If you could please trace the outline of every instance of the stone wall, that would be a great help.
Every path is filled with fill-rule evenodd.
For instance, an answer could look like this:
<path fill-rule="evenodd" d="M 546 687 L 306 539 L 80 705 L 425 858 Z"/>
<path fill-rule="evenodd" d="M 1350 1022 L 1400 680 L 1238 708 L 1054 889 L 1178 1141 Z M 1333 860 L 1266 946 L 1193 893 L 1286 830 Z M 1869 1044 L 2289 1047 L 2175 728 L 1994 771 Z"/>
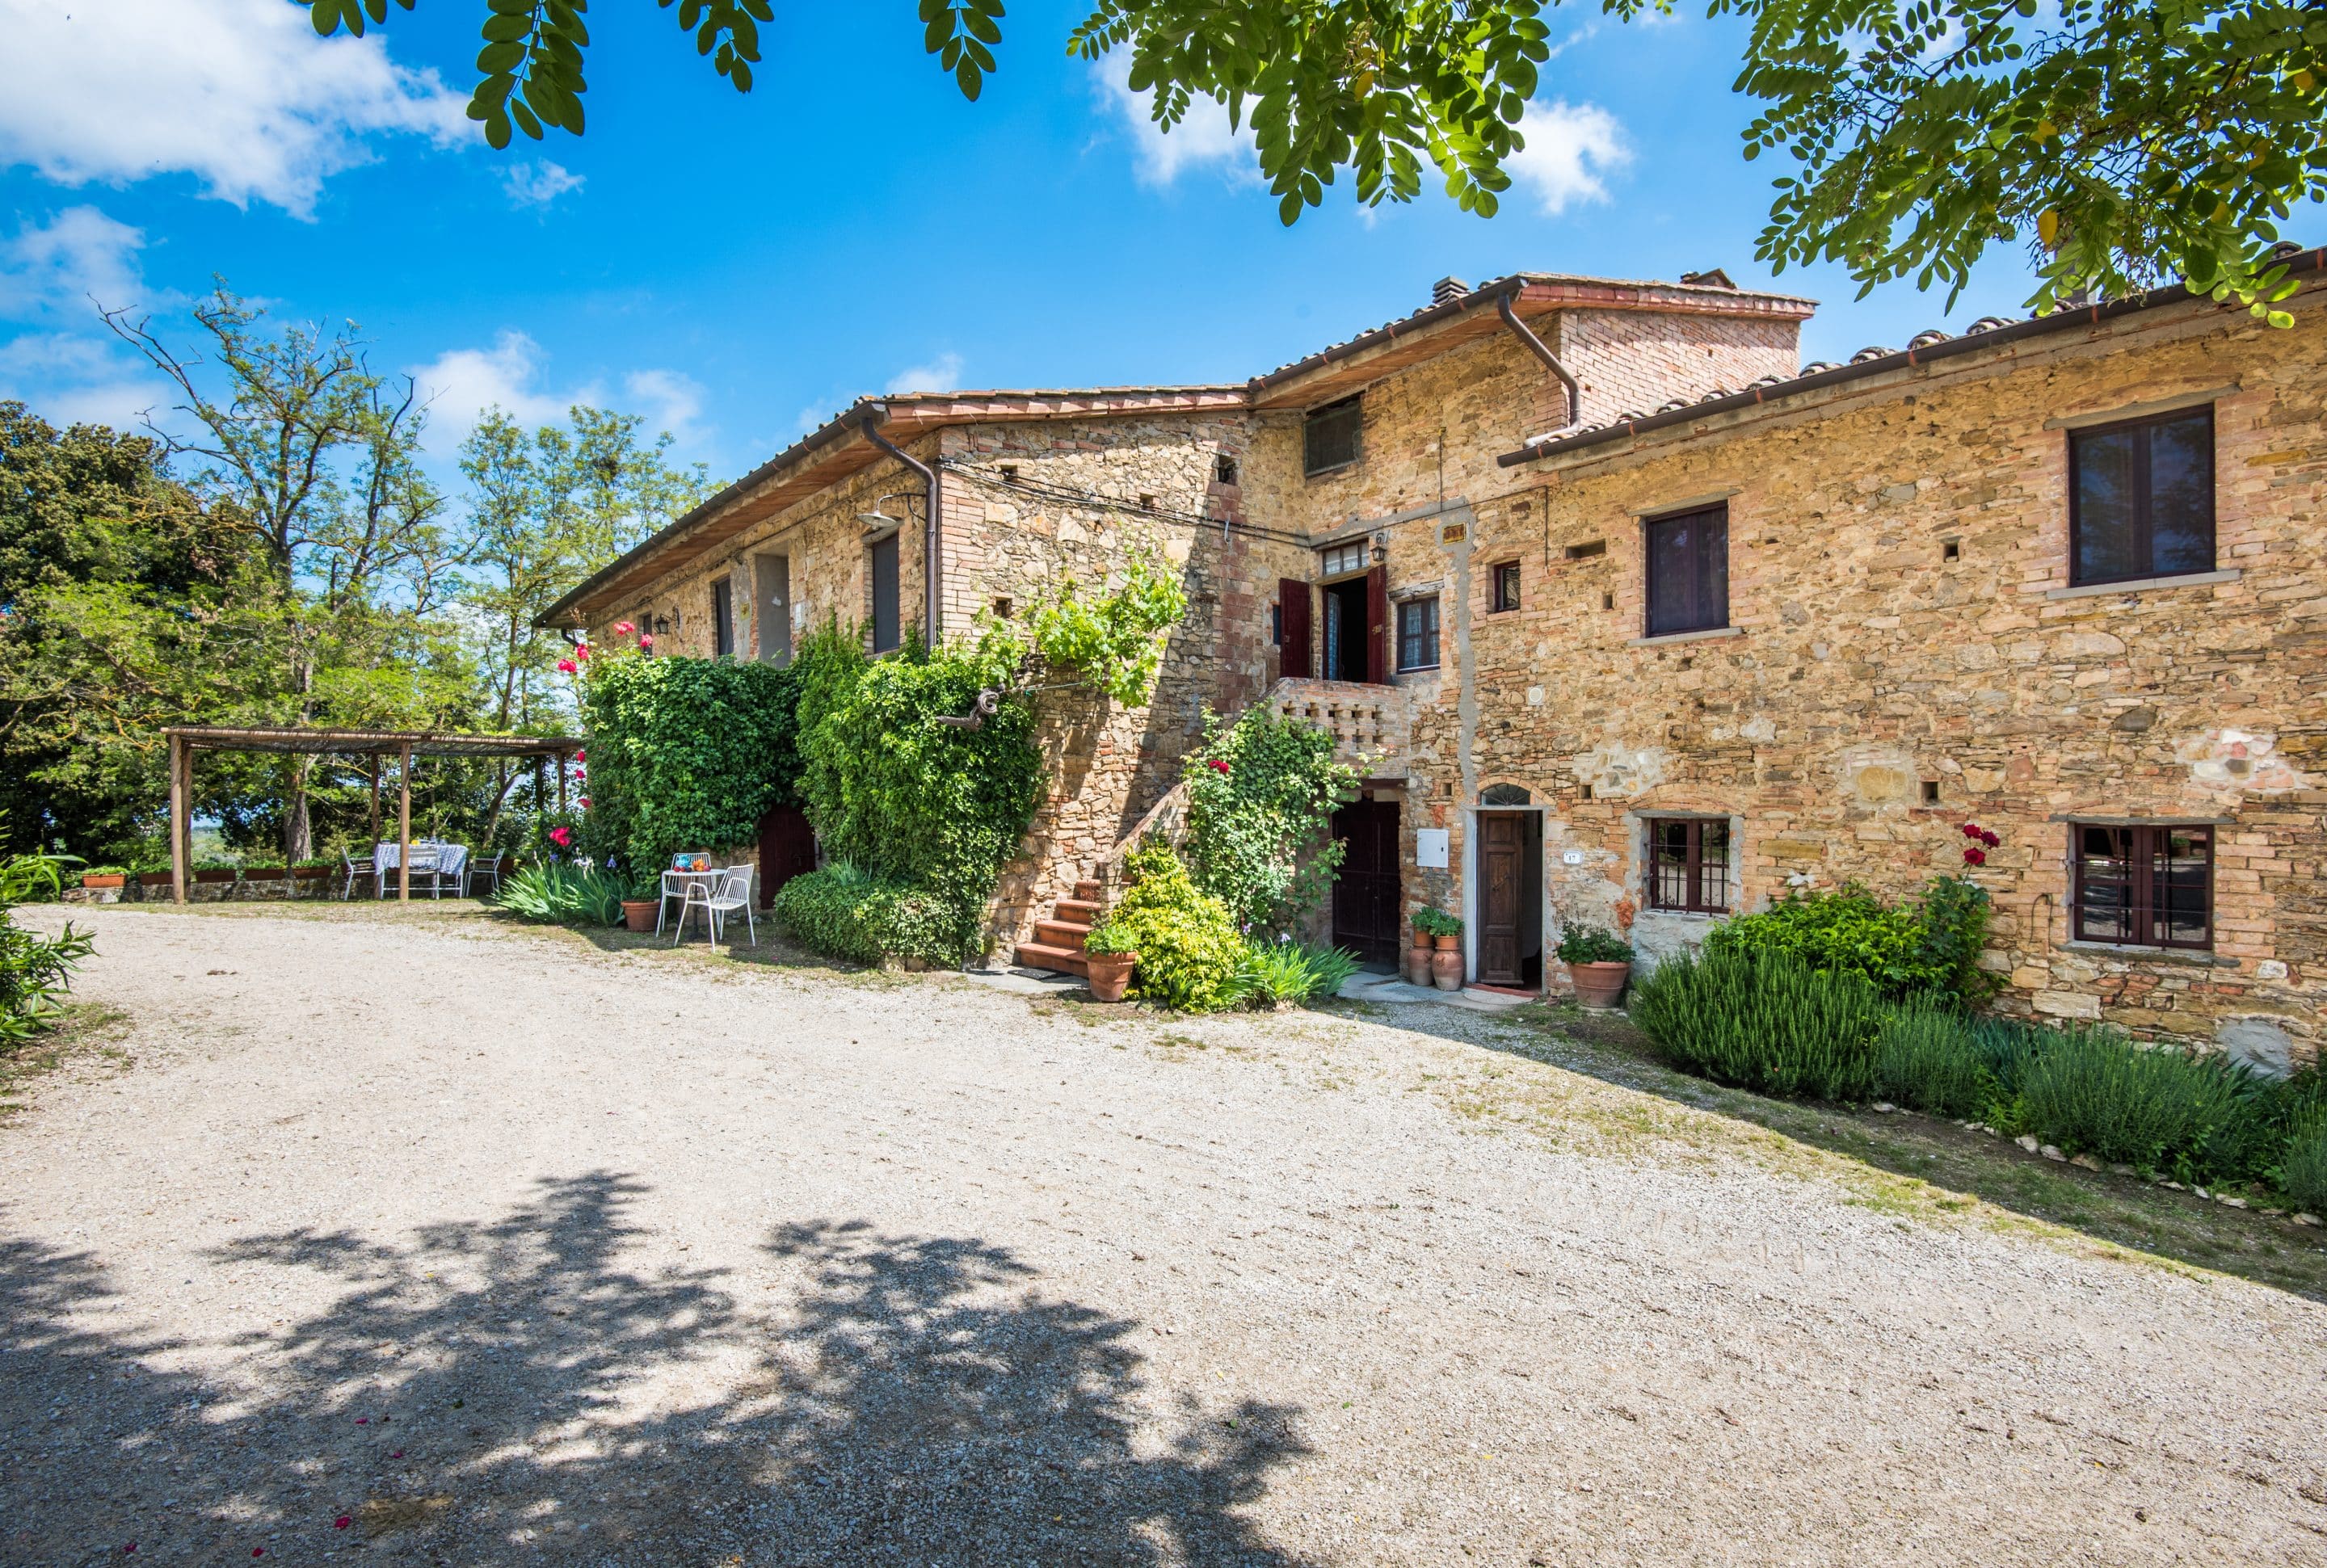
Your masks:
<path fill-rule="evenodd" d="M 1481 572 L 1460 594 L 1470 665 L 1440 679 L 1475 695 L 1473 775 L 1461 792 L 1508 779 L 1550 803 L 1546 863 L 1556 919 L 1616 924 L 1639 911 L 1643 819 L 1655 815 L 1725 815 L 1736 828 L 1736 907 L 1755 908 L 1789 890 L 1862 882 L 1894 898 L 1960 864 L 1960 823 L 1974 818 L 2005 840 L 1978 875 L 1998 904 L 1991 965 L 2008 980 L 2002 1005 L 2024 1013 L 2107 1018 L 2146 1032 L 2219 1039 L 2263 1055 L 2315 1050 L 2327 966 L 2327 299 L 2314 287 L 2288 331 L 2199 304 L 1964 358 L 1616 448 L 1593 449 L 1519 471 L 1543 488 L 1475 509 L 1471 550 L 1529 563 L 1519 611 L 1488 614 Z M 2210 393 L 2217 425 L 2217 576 L 2196 584 L 2094 593 L 2067 588 L 2067 423 Z M 2069 941 L 2069 822 L 2099 819 L 2217 823 L 2216 943 L 2210 955 L 2127 950 Z M 1729 506 L 1731 634 L 1680 642 L 1644 640 L 1640 517 L 1712 498 Z M 1417 708 L 1415 752 L 1456 751 L 1465 724 L 1457 702 Z M 1671 914 L 1634 926 L 1651 952 L 1699 938 L 1707 918 Z"/>

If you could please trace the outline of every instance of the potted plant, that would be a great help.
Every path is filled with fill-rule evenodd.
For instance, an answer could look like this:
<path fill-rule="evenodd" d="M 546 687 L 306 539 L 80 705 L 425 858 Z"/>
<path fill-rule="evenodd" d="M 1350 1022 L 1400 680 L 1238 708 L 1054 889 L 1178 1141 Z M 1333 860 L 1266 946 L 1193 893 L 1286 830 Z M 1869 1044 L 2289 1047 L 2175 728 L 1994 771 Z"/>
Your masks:
<path fill-rule="evenodd" d="M 1461 990 L 1463 984 L 1463 961 L 1459 947 L 1463 923 L 1456 918 L 1430 907 L 1417 911 L 1412 920 L 1417 933 L 1426 933 L 1431 940 L 1430 981 L 1442 990 Z M 1416 984 L 1425 983 L 1417 977 Z"/>
<path fill-rule="evenodd" d="M 1084 940 L 1087 980 L 1094 1000 L 1104 1003 L 1122 1002 L 1138 957 L 1125 931 L 1104 919 L 1089 932 Z"/>
<path fill-rule="evenodd" d="M 86 889 L 122 889 L 126 882 L 126 874 L 123 868 L 117 866 L 100 866 L 88 869 L 80 875 L 79 885 Z"/>
<path fill-rule="evenodd" d="M 1405 975 L 1409 983 L 1422 986 L 1431 985 L 1431 961 L 1434 949 L 1432 936 L 1423 918 L 1425 914 L 1435 914 L 1435 910 L 1419 911 L 1411 923 L 1412 939 L 1406 961 Z"/>
<path fill-rule="evenodd" d="M 625 929 L 636 933 L 653 932 L 661 909 L 662 882 L 659 873 L 649 873 L 633 878 L 627 894 L 620 902 Z"/>
<path fill-rule="evenodd" d="M 1612 931 L 1589 925 L 1576 925 L 1565 930 L 1556 948 L 1557 956 L 1568 967 L 1578 1002 L 1591 1007 L 1612 1007 L 1618 1004 L 1629 979 L 1631 966 L 1635 955 L 1632 947 Z"/>

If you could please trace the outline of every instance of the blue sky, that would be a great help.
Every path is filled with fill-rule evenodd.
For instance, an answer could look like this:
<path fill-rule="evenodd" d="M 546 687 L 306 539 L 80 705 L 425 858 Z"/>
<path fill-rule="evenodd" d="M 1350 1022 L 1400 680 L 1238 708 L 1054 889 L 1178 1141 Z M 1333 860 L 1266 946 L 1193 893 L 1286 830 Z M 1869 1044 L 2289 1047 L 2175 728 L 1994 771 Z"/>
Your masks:
<path fill-rule="evenodd" d="M 1768 206 L 1770 165 L 1743 163 L 1736 138 L 1752 106 L 1732 93 L 1741 30 L 1696 16 L 1629 27 L 1571 8 L 1533 115 L 1539 130 L 1499 217 L 1467 217 L 1439 196 L 1366 214 L 1343 188 L 1288 231 L 1223 121 L 1158 137 L 1109 74 L 1064 56 L 1071 0 L 1014 5 L 1000 72 L 972 106 L 923 53 L 911 0 L 833 5 L 780 0 L 752 94 L 734 96 L 648 0 L 603 1 L 593 13 L 588 135 L 491 152 L 462 118 L 480 0 L 427 0 L 366 41 L 314 39 L 304 9 L 277 0 L 0 0 L 0 55 L 13 63 L 0 113 L 0 391 L 54 417 L 128 421 L 164 398 L 147 370 L 104 332 L 88 296 L 172 316 L 218 275 L 289 317 L 360 323 L 376 365 L 416 375 L 431 391 L 439 462 L 487 402 L 546 419 L 578 397 L 643 413 L 722 478 L 747 470 L 860 392 L 893 388 L 1238 380 L 1418 307 L 1434 279 L 1537 269 L 1658 278 L 1718 265 L 1748 287 L 1772 281 L 1752 256 Z M 1863 300 L 1838 268 L 1789 271 L 1776 285 L 1825 302 L 1804 334 L 1805 359 L 1834 358 L 1988 313 L 2019 315 L 2029 286 L 2018 256 L 1997 254 L 1957 308 L 1899 285 Z"/>

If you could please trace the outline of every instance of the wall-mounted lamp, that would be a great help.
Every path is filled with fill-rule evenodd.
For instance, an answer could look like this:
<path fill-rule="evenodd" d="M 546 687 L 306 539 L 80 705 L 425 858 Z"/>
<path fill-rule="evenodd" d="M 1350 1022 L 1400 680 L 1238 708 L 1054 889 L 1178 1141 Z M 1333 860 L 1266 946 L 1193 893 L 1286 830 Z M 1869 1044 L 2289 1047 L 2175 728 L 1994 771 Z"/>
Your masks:
<path fill-rule="evenodd" d="M 1388 536 L 1386 530 L 1374 532 L 1371 540 L 1371 558 L 1376 565 L 1380 565 L 1386 562 Z"/>
<path fill-rule="evenodd" d="M 904 492 L 893 492 L 878 497 L 872 509 L 856 514 L 869 541 L 898 531 L 912 518 L 912 496 Z M 882 509 L 889 499 L 899 499 L 903 502 L 902 518 L 888 515 Z"/>

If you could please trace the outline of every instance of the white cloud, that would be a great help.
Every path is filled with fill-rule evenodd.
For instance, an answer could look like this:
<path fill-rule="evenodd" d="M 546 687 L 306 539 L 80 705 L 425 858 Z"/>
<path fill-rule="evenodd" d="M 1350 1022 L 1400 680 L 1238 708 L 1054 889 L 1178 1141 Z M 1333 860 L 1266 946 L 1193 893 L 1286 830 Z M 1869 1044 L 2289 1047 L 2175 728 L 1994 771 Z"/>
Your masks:
<path fill-rule="evenodd" d="M 702 411 L 704 394 L 700 385 L 678 371 L 654 369 L 630 372 L 621 378 L 621 397 L 613 397 L 603 379 L 594 378 L 565 388 L 546 385 L 546 354 L 536 341 L 523 331 L 503 330 L 489 348 L 456 348 L 410 371 L 431 411 L 427 446 L 439 456 L 454 452 L 490 408 L 498 407 L 523 425 L 562 423 L 571 406 L 588 405 L 642 415 L 650 436 L 668 430 L 684 448 L 702 438 L 694 423 Z"/>
<path fill-rule="evenodd" d="M 133 426 L 143 411 L 167 402 L 167 388 L 148 367 L 103 326 L 98 314 L 102 309 L 154 310 L 181 303 L 174 294 L 148 287 L 138 259 L 145 242 L 144 232 L 85 204 L 65 210 L 43 224 L 28 223 L 0 246 L 0 320 L 23 330 L 0 340 L 0 395 L 20 397 L 53 422 L 93 421 Z"/>
<path fill-rule="evenodd" d="M 544 159 L 512 163 L 503 171 L 502 180 L 510 195 L 521 204 L 547 206 L 565 192 L 582 188 L 585 177 L 575 174 L 552 160 Z"/>
<path fill-rule="evenodd" d="M 1630 164 L 1632 155 L 1617 120 L 1605 110 L 1589 103 L 1574 107 L 1560 99 L 1547 106 L 1530 102 L 1518 128 L 1526 145 L 1505 163 L 1516 185 L 1532 191 L 1543 214 L 1557 217 L 1574 201 L 1605 201 L 1610 198 L 1603 177 Z"/>
<path fill-rule="evenodd" d="M 1238 178 L 1257 180 L 1253 142 L 1248 125 L 1242 129 L 1232 128 L 1226 107 L 1201 95 L 1192 98 L 1186 115 L 1168 131 L 1153 119 L 1153 93 L 1135 90 L 1129 85 L 1130 59 L 1127 51 L 1117 51 L 1105 57 L 1095 69 L 1104 98 L 1127 127 L 1134 141 L 1140 182 L 1156 186 L 1170 186 L 1185 169 L 1224 164 Z"/>
<path fill-rule="evenodd" d="M 890 379 L 885 390 L 891 393 L 949 391 L 960 389 L 963 363 L 961 355 L 949 351 L 939 354 L 929 361 L 907 368 Z"/>
<path fill-rule="evenodd" d="M 30 164 L 51 181 L 70 185 L 98 182 L 118 184 L 162 174 L 190 173 L 213 196 L 244 207 L 257 200 L 309 217 L 326 175 L 369 159 L 368 138 L 377 133 L 423 135 L 443 145 L 467 135 L 463 99 L 429 70 L 413 71 L 391 62 L 380 36 L 317 38 L 305 7 L 271 0 L 0 0 L 0 33 L 14 62 L 0 100 L 0 161 Z"/>

